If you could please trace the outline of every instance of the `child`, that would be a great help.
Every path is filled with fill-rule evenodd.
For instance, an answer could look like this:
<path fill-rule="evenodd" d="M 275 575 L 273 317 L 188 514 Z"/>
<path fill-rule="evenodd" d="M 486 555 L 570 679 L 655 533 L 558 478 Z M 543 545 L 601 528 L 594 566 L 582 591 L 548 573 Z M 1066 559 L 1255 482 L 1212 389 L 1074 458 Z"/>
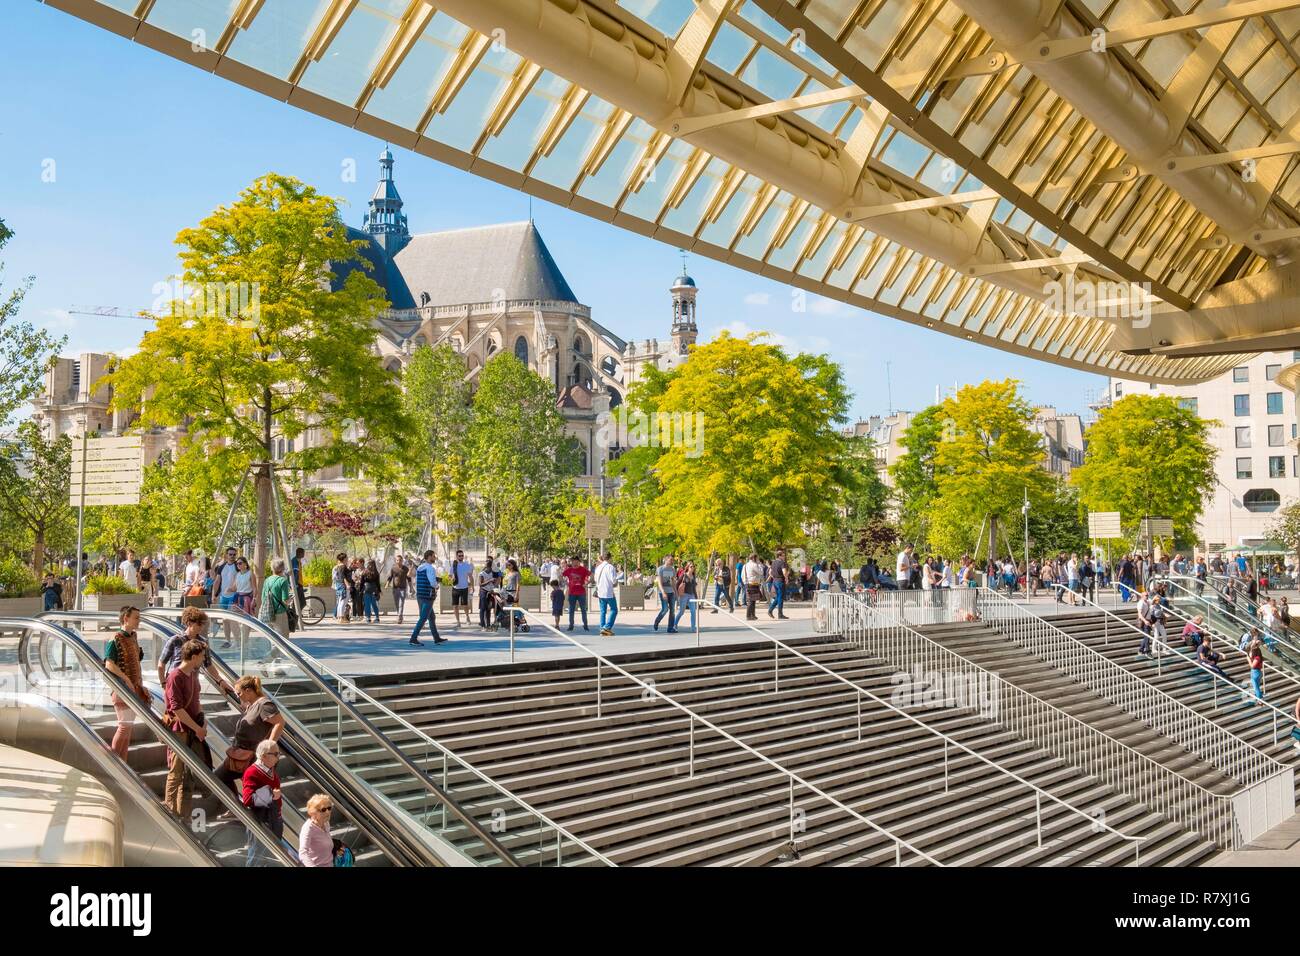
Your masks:
<path fill-rule="evenodd" d="M 550 596 L 555 628 L 559 628 L 564 605 L 564 593 L 560 580 L 557 578 L 551 581 L 552 588 Z"/>

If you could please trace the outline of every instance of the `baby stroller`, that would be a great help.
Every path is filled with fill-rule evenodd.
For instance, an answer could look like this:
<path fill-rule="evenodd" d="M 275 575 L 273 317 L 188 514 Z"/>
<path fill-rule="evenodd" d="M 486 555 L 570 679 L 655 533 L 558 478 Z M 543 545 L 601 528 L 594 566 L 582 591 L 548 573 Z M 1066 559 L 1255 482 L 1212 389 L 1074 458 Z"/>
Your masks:
<path fill-rule="evenodd" d="M 510 626 L 509 617 L 512 613 L 515 618 L 515 631 L 529 632 L 529 625 L 523 614 L 516 611 L 508 610 L 518 603 L 515 595 L 494 590 L 490 597 L 494 611 L 494 628 L 508 630 Z"/>

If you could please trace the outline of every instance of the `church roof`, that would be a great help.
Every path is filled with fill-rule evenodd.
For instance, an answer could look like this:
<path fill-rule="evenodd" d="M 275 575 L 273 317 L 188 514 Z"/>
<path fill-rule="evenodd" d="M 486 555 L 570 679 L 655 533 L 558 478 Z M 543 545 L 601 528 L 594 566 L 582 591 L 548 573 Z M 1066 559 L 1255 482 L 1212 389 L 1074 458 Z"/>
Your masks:
<path fill-rule="evenodd" d="M 415 305 L 424 304 L 422 293 L 429 293 L 428 305 L 439 306 L 488 301 L 499 295 L 506 300 L 547 300 L 577 303 L 577 299 L 552 257 L 533 223 L 527 221 L 416 235 L 393 258 Z"/>
<path fill-rule="evenodd" d="M 361 256 L 372 266 L 368 270 L 354 262 L 334 267 L 336 275 L 333 288 L 338 289 L 352 271 L 360 269 L 362 273 L 378 283 L 395 309 L 409 309 L 415 307 L 415 302 L 400 271 L 372 236 L 362 230 L 347 227 L 347 238 L 351 241 L 359 240 L 365 243 L 360 249 Z"/>

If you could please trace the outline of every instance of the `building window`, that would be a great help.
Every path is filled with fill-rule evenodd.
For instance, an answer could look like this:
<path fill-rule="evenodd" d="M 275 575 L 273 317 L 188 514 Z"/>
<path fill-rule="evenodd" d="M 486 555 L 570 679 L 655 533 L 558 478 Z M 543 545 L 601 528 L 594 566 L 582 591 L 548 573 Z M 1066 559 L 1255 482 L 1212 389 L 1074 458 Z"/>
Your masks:
<path fill-rule="evenodd" d="M 1280 504 L 1280 495 L 1272 489 L 1250 489 L 1243 497 L 1243 503 L 1246 510 L 1258 513 L 1264 513 L 1276 511 Z"/>
<path fill-rule="evenodd" d="M 1236 459 L 1236 477 L 1239 479 L 1249 479 L 1253 477 L 1252 468 L 1252 459 L 1240 457 Z"/>
<path fill-rule="evenodd" d="M 519 336 L 516 341 L 514 348 L 514 354 L 523 364 L 527 365 L 529 361 L 529 352 L 527 339 L 523 336 Z"/>
<path fill-rule="evenodd" d="M 1248 371 L 1248 367 L 1244 366 L 1233 368 L 1232 375 L 1232 381 L 1235 383 L 1243 383 L 1249 381 Z"/>
<path fill-rule="evenodd" d="M 1275 393 L 1267 393 L 1266 398 L 1266 410 L 1267 414 L 1283 414 L 1283 398 L 1282 393 Z"/>
<path fill-rule="evenodd" d="M 1281 368 L 1281 364 L 1268 364 L 1265 369 L 1266 375 L 1266 381 L 1274 381 Z"/>
<path fill-rule="evenodd" d="M 1283 426 L 1279 425 L 1268 425 L 1268 443 L 1270 447 L 1279 447 L 1285 444 Z"/>
<path fill-rule="evenodd" d="M 1157 383 L 1149 383 L 1149 390 L 1156 390 L 1158 387 Z"/>
<path fill-rule="evenodd" d="M 1118 383 L 1114 387 L 1114 394 L 1116 398 L 1120 398 L 1123 394 L 1123 388 L 1122 384 Z"/>
<path fill-rule="evenodd" d="M 1177 403 L 1180 408 L 1190 411 L 1194 415 L 1198 415 L 1198 398 L 1178 398 Z"/>
<path fill-rule="evenodd" d="M 1250 426 L 1243 426 L 1234 428 L 1235 438 L 1235 447 L 1242 448 L 1247 448 L 1251 447 L 1251 430 Z"/>
<path fill-rule="evenodd" d="M 1292 422 L 1291 427 L 1291 438 L 1294 439 L 1297 437 L 1297 424 Z"/>
<path fill-rule="evenodd" d="M 1300 350 L 1294 350 L 1292 360 L 1294 362 L 1300 362 Z"/>
<path fill-rule="evenodd" d="M 1300 456 L 1292 456 L 1292 477 L 1300 477 Z"/>
<path fill-rule="evenodd" d="M 1240 417 L 1249 416 L 1250 412 L 1250 404 L 1249 400 L 1250 396 L 1247 394 L 1236 394 L 1233 399 L 1234 405 L 1234 415 Z"/>
<path fill-rule="evenodd" d="M 1284 456 L 1269 456 L 1269 478 L 1285 478 L 1285 469 Z"/>

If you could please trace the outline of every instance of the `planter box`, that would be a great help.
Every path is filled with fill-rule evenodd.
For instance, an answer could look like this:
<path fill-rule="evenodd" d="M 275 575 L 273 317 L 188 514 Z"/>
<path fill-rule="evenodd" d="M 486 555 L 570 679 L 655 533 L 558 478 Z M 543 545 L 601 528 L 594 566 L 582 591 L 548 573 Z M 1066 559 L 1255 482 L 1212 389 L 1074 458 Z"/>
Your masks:
<path fill-rule="evenodd" d="M 625 610 L 643 610 L 646 604 L 645 595 L 645 583 L 632 585 L 620 583 L 618 592 L 619 608 Z"/>
<path fill-rule="evenodd" d="M 438 591 L 439 598 L 438 611 L 450 611 L 452 607 L 452 587 L 445 585 L 440 585 Z M 411 593 L 411 600 L 416 601 L 413 590 Z M 418 601 L 416 604 L 418 615 Z"/>
<path fill-rule="evenodd" d="M 31 617 L 43 613 L 43 599 L 40 595 L 36 596 L 11 598 L 0 598 L 0 617 Z"/>
<path fill-rule="evenodd" d="M 114 594 L 110 595 L 96 594 L 83 594 L 83 609 L 89 611 L 110 612 L 115 613 L 127 606 L 134 606 L 143 609 L 146 605 L 146 596 L 141 593 L 135 594 Z"/>
<path fill-rule="evenodd" d="M 519 594 L 520 606 L 524 609 L 530 611 L 540 611 L 542 599 L 542 588 L 540 584 L 535 585 L 520 585 Z"/>

